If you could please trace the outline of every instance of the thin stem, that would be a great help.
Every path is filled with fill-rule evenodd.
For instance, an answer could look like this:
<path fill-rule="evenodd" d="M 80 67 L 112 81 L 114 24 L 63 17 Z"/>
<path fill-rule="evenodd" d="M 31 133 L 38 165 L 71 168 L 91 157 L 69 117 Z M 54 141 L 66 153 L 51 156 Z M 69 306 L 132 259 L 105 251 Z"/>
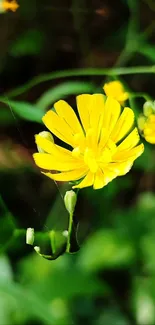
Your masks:
<path fill-rule="evenodd" d="M 129 93 L 129 96 L 132 98 L 140 98 L 141 97 L 145 99 L 146 101 L 153 100 L 151 96 L 146 93 L 140 92 L 136 93 Z"/>
<path fill-rule="evenodd" d="M 51 73 L 38 76 L 34 78 L 29 82 L 7 93 L 5 93 L 5 96 L 10 97 L 15 97 L 27 91 L 33 87 L 38 85 L 38 84 L 56 79 L 60 78 L 87 76 L 85 77 L 92 76 L 99 76 L 108 75 L 108 76 L 136 74 L 154 74 L 155 72 L 155 65 L 151 66 L 125 67 L 111 68 L 113 69 L 105 68 L 95 68 L 79 69 L 67 70 L 59 71 Z M 1 96 L 0 100 L 4 100 Z"/>
<path fill-rule="evenodd" d="M 71 214 L 70 212 L 69 219 L 69 223 L 68 232 L 67 243 L 66 252 L 68 252 L 69 254 L 70 250 L 70 241 L 71 235 L 73 224 L 73 214 L 75 212 L 72 212 Z"/>

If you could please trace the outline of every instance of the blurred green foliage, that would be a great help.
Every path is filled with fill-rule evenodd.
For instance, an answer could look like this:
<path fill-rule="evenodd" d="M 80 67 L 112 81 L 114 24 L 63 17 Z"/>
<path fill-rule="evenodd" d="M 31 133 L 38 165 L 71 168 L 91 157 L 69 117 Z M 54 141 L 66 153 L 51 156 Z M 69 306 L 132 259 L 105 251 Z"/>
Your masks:
<path fill-rule="evenodd" d="M 155 63 L 154 33 L 155 7 L 153 0 L 121 0 L 114 2 L 89 1 L 72 0 L 70 4 L 66 1 L 60 1 L 22 0 L 16 13 L 7 13 L 0 16 L 0 76 L 1 80 L 0 99 L 0 254 L 0 325 L 28 325 L 39 324 L 68 325 L 72 324 L 107 325 L 155 325 L 155 153 L 154 146 L 144 142 L 146 151 L 135 163 L 130 173 L 113 181 L 101 190 L 84 189 L 79 192 L 74 218 L 75 228 L 71 238 L 72 254 L 63 254 L 66 250 L 66 239 L 64 235 L 69 226 L 69 216 L 64 205 L 63 198 L 66 191 L 71 188 L 70 184 L 57 184 L 41 175 L 34 165 L 31 155 L 35 150 L 34 134 L 44 129 L 41 119 L 46 110 L 53 107 L 55 101 L 66 98 L 75 107 L 75 95 L 83 93 L 103 92 L 102 88 L 104 81 L 120 78 L 130 92 L 129 103 L 138 117 L 145 100 L 149 98 L 155 99 L 155 67 L 149 65 Z M 55 254 L 51 249 L 54 240 L 59 257 L 51 262 L 37 254 L 32 246 L 26 245 L 26 230 L 29 226 L 35 229 L 35 246 L 39 246 L 43 255 Z"/>

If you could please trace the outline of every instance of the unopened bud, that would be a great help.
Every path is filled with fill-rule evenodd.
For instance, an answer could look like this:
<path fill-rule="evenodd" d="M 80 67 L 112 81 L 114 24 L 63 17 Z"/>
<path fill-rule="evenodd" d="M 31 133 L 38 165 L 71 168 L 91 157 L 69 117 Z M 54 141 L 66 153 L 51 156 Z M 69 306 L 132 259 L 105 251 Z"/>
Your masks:
<path fill-rule="evenodd" d="M 68 191 L 67 191 L 64 197 L 64 200 L 65 206 L 67 210 L 70 214 L 74 212 L 75 206 L 77 201 L 77 197 L 76 193 L 72 190 Z"/>
<path fill-rule="evenodd" d="M 34 241 L 34 228 L 27 228 L 26 235 L 26 244 L 31 245 L 33 245 Z"/>
<path fill-rule="evenodd" d="M 67 238 L 68 236 L 68 230 L 64 230 L 62 233 L 63 236 Z"/>
<path fill-rule="evenodd" d="M 154 104 L 154 102 L 152 101 L 148 101 L 144 103 L 143 108 L 144 115 L 147 117 L 153 113 L 155 109 Z"/>
<path fill-rule="evenodd" d="M 138 117 L 137 122 L 139 130 L 140 131 L 142 132 L 144 128 L 146 120 L 146 119 L 147 118 L 142 115 Z"/>
<path fill-rule="evenodd" d="M 34 249 L 40 256 L 40 247 L 39 246 L 35 246 Z"/>
<path fill-rule="evenodd" d="M 54 143 L 54 139 L 51 133 L 47 131 L 43 131 L 38 134 L 38 135 L 43 138 L 45 138 L 45 139 L 50 141 Z M 44 150 L 37 145 L 38 152 L 42 153 L 46 152 Z"/>

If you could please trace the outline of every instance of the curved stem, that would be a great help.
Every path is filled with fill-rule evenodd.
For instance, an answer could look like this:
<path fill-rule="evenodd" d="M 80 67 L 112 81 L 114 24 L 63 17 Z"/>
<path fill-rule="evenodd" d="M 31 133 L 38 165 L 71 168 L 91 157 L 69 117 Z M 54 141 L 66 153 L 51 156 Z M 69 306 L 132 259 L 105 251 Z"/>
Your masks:
<path fill-rule="evenodd" d="M 136 92 L 138 93 L 129 93 L 129 96 L 132 98 L 140 98 L 140 97 L 145 99 L 146 101 L 153 100 L 151 96 L 146 93 L 140 92 Z"/>
<path fill-rule="evenodd" d="M 27 91 L 31 88 L 38 85 L 38 84 L 60 78 L 74 77 L 78 77 L 84 76 L 88 77 L 89 76 L 101 76 L 105 75 L 112 76 L 117 75 L 140 74 L 154 74 L 155 72 L 155 65 L 151 66 L 125 67 L 118 67 L 110 69 L 108 68 L 94 68 L 80 69 L 66 70 L 54 72 L 47 74 L 41 75 L 34 78 L 29 82 L 11 91 L 4 94 L 4 96 L 9 97 L 15 97 Z"/>

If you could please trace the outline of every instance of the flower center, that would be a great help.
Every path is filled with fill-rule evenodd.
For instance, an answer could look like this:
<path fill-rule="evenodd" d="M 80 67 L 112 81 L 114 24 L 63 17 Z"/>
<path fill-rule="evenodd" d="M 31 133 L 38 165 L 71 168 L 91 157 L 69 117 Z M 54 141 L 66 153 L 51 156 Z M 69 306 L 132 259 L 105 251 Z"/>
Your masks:
<path fill-rule="evenodd" d="M 72 152 L 73 156 L 84 160 L 85 164 L 87 165 L 89 169 L 92 173 L 96 173 L 100 167 L 104 168 L 109 163 L 112 161 L 112 157 L 114 153 L 114 152 L 111 147 L 110 149 L 107 145 L 101 152 L 98 147 L 98 150 L 94 150 L 91 148 L 87 147 L 83 150 L 80 150 L 80 147 L 78 147 L 74 148 Z"/>
<path fill-rule="evenodd" d="M 72 152 L 73 156 L 80 159 L 84 160 L 85 163 L 88 167 L 92 173 L 96 173 L 100 167 L 101 166 L 105 166 L 112 161 L 112 157 L 114 153 L 116 150 L 116 146 L 113 141 L 109 139 L 105 142 L 103 138 L 99 143 L 95 143 L 94 140 L 93 130 L 89 129 L 86 135 L 86 137 L 78 134 L 75 135 L 75 147 Z"/>
<path fill-rule="evenodd" d="M 95 173 L 96 171 L 97 173 L 98 168 L 98 164 L 97 157 L 95 157 L 95 154 L 92 149 L 91 149 L 87 147 L 86 148 L 84 152 L 84 161 L 89 168 L 91 172 Z"/>

